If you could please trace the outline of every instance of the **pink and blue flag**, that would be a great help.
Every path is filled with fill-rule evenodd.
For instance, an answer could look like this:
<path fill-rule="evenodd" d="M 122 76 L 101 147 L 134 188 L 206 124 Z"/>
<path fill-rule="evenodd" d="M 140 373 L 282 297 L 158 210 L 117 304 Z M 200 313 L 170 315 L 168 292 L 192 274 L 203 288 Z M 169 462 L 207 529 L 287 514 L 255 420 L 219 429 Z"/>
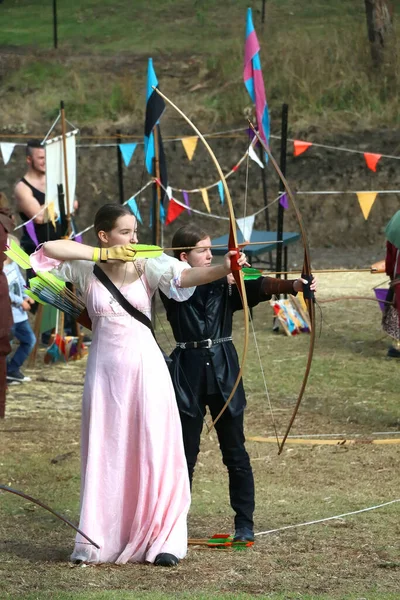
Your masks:
<path fill-rule="evenodd" d="M 257 125 L 261 139 L 267 144 L 269 143 L 270 129 L 270 122 L 268 108 L 267 104 L 259 54 L 260 48 L 256 33 L 253 25 L 251 8 L 248 8 L 247 13 L 245 46 L 244 67 L 244 82 L 252 101 L 255 105 L 256 111 Z"/>

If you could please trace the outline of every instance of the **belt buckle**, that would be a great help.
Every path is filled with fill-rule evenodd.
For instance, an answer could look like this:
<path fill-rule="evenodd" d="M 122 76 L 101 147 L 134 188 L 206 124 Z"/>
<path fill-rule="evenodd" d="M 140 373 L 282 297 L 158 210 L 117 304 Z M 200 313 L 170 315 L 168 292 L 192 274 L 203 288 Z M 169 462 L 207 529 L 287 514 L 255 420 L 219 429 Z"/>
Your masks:
<path fill-rule="evenodd" d="M 206 348 L 210 349 L 212 347 L 213 343 L 212 339 L 208 339 L 204 341 L 208 342 L 207 343 L 207 344 Z"/>

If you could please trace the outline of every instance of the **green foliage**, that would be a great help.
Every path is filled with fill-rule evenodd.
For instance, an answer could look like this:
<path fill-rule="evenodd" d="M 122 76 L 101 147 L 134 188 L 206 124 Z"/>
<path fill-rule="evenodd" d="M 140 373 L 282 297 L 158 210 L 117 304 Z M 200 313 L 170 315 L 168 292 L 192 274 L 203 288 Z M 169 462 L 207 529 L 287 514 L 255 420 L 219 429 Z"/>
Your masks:
<path fill-rule="evenodd" d="M 7 113 L 7 108 L 21 94 L 30 93 L 30 112 L 35 120 L 51 117 L 56 109 L 49 107 L 55 96 L 67 99 L 80 124 L 99 121 L 142 117 L 143 88 L 133 85 L 128 92 L 128 82 L 132 82 L 129 56 L 135 57 L 134 76 L 143 84 L 146 75 L 147 57 L 153 56 L 163 90 L 172 90 L 176 100 L 189 88 L 198 86 L 198 90 L 190 96 L 191 112 L 203 122 L 236 122 L 243 119 L 243 112 L 251 105 L 242 82 L 244 35 L 247 0 L 228 0 L 222 3 L 209 0 L 154 0 L 150 3 L 144 0 L 91 0 L 83 3 L 78 0 L 58 4 L 59 50 L 48 55 L 43 52 L 52 48 L 52 2 L 38 10 L 34 1 L 8 0 L 0 8 L 3 27 L 0 32 L 0 45 L 28 47 L 32 53 L 32 64 L 23 63 L 20 69 L 4 76 L 2 119 L 15 121 L 15 116 Z M 399 121 L 397 102 L 400 91 L 399 42 L 394 35 L 383 69 L 377 73 L 372 69 L 363 2 L 352 3 L 345 0 L 309 2 L 305 0 L 269 0 L 266 5 L 266 23 L 261 25 L 259 7 L 253 6 L 253 17 L 261 47 L 261 56 L 268 101 L 273 116 L 279 113 L 282 102 L 289 103 L 292 126 L 301 123 L 345 128 L 396 125 Z M 117 68 L 105 67 L 97 57 L 114 55 Z M 82 55 L 82 60 L 72 63 L 63 57 L 65 51 L 71 56 Z M 196 57 L 196 68 L 190 67 L 192 57 Z"/>

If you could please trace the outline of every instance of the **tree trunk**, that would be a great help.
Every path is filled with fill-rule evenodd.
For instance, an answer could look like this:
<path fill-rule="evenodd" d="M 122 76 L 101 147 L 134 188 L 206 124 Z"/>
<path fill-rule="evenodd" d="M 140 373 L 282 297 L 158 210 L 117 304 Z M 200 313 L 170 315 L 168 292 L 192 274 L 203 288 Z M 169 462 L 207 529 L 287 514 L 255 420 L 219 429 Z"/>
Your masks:
<path fill-rule="evenodd" d="M 385 50 L 388 46 L 388 43 L 393 30 L 393 3 L 389 0 L 365 0 L 368 35 L 370 43 L 371 55 L 374 67 L 380 68 L 384 63 Z"/>

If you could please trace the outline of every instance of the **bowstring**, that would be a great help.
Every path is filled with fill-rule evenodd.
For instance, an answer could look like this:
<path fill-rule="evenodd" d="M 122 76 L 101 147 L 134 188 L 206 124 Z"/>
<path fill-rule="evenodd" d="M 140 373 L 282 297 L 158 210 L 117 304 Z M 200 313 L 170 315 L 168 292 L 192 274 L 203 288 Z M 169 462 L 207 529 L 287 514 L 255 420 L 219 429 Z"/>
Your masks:
<path fill-rule="evenodd" d="M 264 369 L 259 346 L 256 336 L 256 333 L 253 318 L 249 309 L 249 319 L 258 360 L 263 382 L 268 407 L 273 427 L 276 440 L 279 448 L 279 441 L 276 423 L 273 412 L 272 404 Z M 246 159 L 245 182 L 244 205 L 243 217 L 245 222 L 247 211 L 248 190 L 249 182 L 249 168 L 250 156 L 248 150 Z M 251 145 L 252 141 L 250 138 L 250 130 L 248 136 Z M 245 281 L 243 283 L 245 286 Z"/>

